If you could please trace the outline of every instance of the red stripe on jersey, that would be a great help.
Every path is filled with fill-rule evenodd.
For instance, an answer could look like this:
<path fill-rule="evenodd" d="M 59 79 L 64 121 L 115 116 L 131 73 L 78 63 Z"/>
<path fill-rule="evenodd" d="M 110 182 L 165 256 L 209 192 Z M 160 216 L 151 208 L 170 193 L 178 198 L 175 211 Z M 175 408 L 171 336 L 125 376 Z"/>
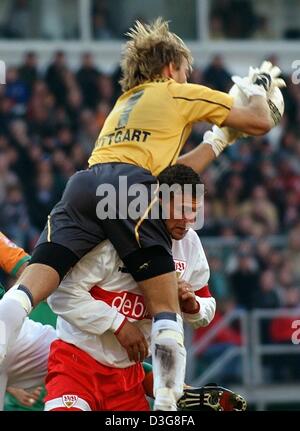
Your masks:
<path fill-rule="evenodd" d="M 196 291 L 195 290 L 195 295 L 201 298 L 207 298 L 212 296 L 210 292 L 209 287 L 210 286 L 206 285 L 200 289 Z"/>
<path fill-rule="evenodd" d="M 100 300 L 113 307 L 117 308 L 118 311 L 125 316 L 137 320 L 141 320 L 147 318 L 151 318 L 147 310 L 145 305 L 143 296 L 128 291 L 114 292 L 108 291 L 96 285 L 90 291 L 91 296 L 96 300 Z"/>

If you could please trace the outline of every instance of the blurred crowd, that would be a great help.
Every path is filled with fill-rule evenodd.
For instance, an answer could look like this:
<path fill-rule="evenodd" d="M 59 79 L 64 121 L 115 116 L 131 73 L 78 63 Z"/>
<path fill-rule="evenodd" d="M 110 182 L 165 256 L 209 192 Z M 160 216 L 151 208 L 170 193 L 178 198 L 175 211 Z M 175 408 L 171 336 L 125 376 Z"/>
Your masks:
<path fill-rule="evenodd" d="M 208 254 L 211 270 L 210 287 L 220 306 L 220 314 L 228 307 L 238 307 L 249 310 L 255 308 L 300 307 L 300 297 L 300 86 L 292 83 L 291 78 L 286 76 L 287 87 L 284 91 L 285 105 L 285 115 L 280 125 L 265 136 L 244 139 L 228 149 L 202 176 L 206 191 L 204 228 L 199 232 Z M 56 52 L 52 61 L 42 74 L 35 53 L 30 52 L 25 55 L 23 63 L 7 69 L 7 84 L 0 86 L 0 229 L 28 251 L 32 249 L 52 207 L 59 199 L 68 179 L 74 172 L 87 166 L 87 160 L 104 121 L 120 92 L 119 83 L 120 69 L 109 76 L 98 69 L 91 54 L 83 53 L 79 70 L 71 70 L 65 52 Z M 227 92 L 231 85 L 230 77 L 233 71 L 226 69 L 221 56 L 217 54 L 204 69 L 195 68 L 190 80 Z M 278 325 L 276 332 L 271 324 L 262 331 L 267 343 L 273 340 L 285 342 L 290 335 L 283 325 Z M 200 122 L 194 129 L 184 151 L 191 149 L 200 142 L 209 125 Z M 217 245 L 212 241 L 217 237 Z"/>
<path fill-rule="evenodd" d="M 275 26 L 271 26 L 271 22 L 274 17 L 272 13 L 272 6 L 276 8 L 276 4 L 269 2 L 269 8 L 265 9 L 265 13 L 260 13 L 257 6 L 260 2 L 253 0 L 212 0 L 210 12 L 210 35 L 212 39 L 260 39 L 264 40 L 269 39 L 300 39 L 300 31 L 299 22 L 295 25 L 283 17 L 283 21 L 282 30 L 275 29 Z M 285 8 L 289 8 L 293 11 L 292 16 L 299 13 L 296 4 L 290 4 L 288 5 L 284 4 Z"/>
<path fill-rule="evenodd" d="M 296 40 L 300 38 L 299 14 L 299 8 L 296 1 L 272 0 L 209 0 L 208 4 L 209 22 L 209 35 L 212 40 L 233 39 L 272 40 L 279 39 Z M 37 38 L 49 40 L 54 39 L 76 40 L 81 38 L 80 21 L 80 13 L 78 2 L 71 0 L 66 0 L 62 3 L 58 0 L 0 0 L 0 37 L 7 39 L 24 39 Z M 121 22 L 118 18 L 118 13 L 121 9 L 122 0 L 116 0 L 112 2 L 108 0 L 91 0 L 89 9 L 90 21 L 90 32 L 93 39 L 100 40 L 122 39 L 129 26 L 136 18 L 147 21 L 153 19 L 153 9 L 144 4 L 142 8 L 138 1 L 127 2 L 126 13 Z M 179 26 L 175 31 L 177 34 L 180 27 L 184 34 L 178 34 L 185 38 L 197 38 L 196 32 L 186 28 L 184 21 L 186 16 L 185 7 L 192 11 L 190 18 L 196 14 L 196 1 L 179 0 L 175 2 L 167 2 L 160 4 L 156 2 L 155 7 L 156 15 L 162 15 L 172 20 L 172 25 Z M 204 13 L 200 5 L 200 14 Z"/>

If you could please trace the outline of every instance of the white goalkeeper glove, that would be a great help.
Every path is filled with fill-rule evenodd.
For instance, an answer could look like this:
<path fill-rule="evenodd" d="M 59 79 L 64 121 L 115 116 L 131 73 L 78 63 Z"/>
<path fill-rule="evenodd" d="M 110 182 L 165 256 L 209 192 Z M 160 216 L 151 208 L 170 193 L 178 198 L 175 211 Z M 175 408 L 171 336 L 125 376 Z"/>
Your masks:
<path fill-rule="evenodd" d="M 256 82 L 257 80 L 261 80 L 267 82 L 264 80 L 270 81 L 269 89 L 267 91 L 268 93 L 272 91 L 274 87 L 282 88 L 286 87 L 285 81 L 281 78 L 279 78 L 282 72 L 278 66 L 274 66 L 270 61 L 264 61 L 259 68 L 254 68 L 250 66 L 248 75 L 250 82 Z M 265 86 L 263 83 L 261 85 Z"/>
<path fill-rule="evenodd" d="M 280 68 L 272 65 L 272 63 L 268 61 L 264 61 L 260 67 L 261 68 L 256 68 L 250 67 L 249 72 L 247 77 L 242 78 L 238 76 L 232 76 L 232 80 L 246 96 L 248 98 L 252 96 L 262 96 L 266 98 L 273 92 L 274 88 L 282 88 L 286 86 L 285 81 L 281 78 L 277 78 L 281 73 Z"/>
<path fill-rule="evenodd" d="M 241 136 L 241 132 L 234 129 L 228 127 L 224 127 L 220 128 L 215 125 L 212 129 L 206 132 L 203 137 L 203 143 L 210 144 L 217 158 L 222 152 L 225 148 L 233 144 L 237 138 Z"/>
<path fill-rule="evenodd" d="M 232 76 L 232 81 L 236 84 L 239 89 L 248 99 L 253 96 L 261 96 L 265 98 L 267 97 L 267 93 L 266 89 L 262 86 L 261 86 L 256 83 L 252 83 L 249 78 L 248 76 L 243 78 L 242 78 L 238 76 Z"/>

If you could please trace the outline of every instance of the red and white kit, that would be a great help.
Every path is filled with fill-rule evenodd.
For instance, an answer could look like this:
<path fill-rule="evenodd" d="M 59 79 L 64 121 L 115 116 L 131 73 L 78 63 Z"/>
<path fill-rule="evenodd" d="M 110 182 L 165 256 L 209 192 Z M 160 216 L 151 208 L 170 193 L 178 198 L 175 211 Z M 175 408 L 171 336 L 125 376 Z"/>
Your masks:
<path fill-rule="evenodd" d="M 47 379 L 47 389 L 48 393 L 45 409 L 116 410 L 147 410 L 148 407 L 141 384 L 144 374 L 141 364 L 134 364 L 129 361 L 126 350 L 120 345 L 115 334 L 124 324 L 126 319 L 137 324 L 150 345 L 151 326 L 152 322 L 145 306 L 143 296 L 136 283 L 126 269 L 112 245 L 109 241 L 104 241 L 81 259 L 65 278 L 58 288 L 47 301 L 54 312 L 58 314 L 57 329 L 58 340 L 52 344 L 49 361 L 49 371 Z M 198 235 L 191 228 L 182 240 L 173 242 L 173 255 L 178 277 L 191 284 L 200 306 L 198 314 L 183 314 L 183 318 L 195 327 L 208 325 L 213 318 L 215 311 L 215 300 L 211 296 L 207 285 L 209 277 L 209 267 Z"/>

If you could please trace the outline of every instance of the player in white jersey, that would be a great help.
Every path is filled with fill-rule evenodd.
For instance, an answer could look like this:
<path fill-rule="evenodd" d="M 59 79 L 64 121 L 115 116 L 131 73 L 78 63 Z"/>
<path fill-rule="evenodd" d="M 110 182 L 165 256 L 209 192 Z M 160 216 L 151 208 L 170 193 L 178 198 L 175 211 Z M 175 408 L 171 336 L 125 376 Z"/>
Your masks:
<path fill-rule="evenodd" d="M 51 342 L 56 338 L 56 333 L 53 327 L 49 325 L 45 325 L 26 318 L 19 335 L 4 361 L 0 366 L 0 410 L 3 410 L 4 397 L 7 386 L 12 386 L 29 390 L 28 399 L 34 401 L 34 395 L 31 390 L 44 383 L 47 367 L 49 351 Z M 30 256 L 20 247 L 19 247 L 10 240 L 0 231 L 0 268 L 13 277 L 20 275 L 30 258 Z M 6 329 L 1 324 L 0 329 L 0 344 L 4 334 L 2 331 Z M 5 292 L 0 284 L 0 300 Z"/>
<path fill-rule="evenodd" d="M 44 384 L 47 371 L 48 356 L 51 343 L 57 338 L 55 329 L 49 325 L 45 325 L 26 318 L 20 333 L 14 345 L 13 345 L 4 361 L 0 367 L 0 410 L 3 410 L 4 396 L 8 386 L 25 389 L 30 392 L 35 388 Z"/>
<path fill-rule="evenodd" d="M 53 311 L 58 314 L 57 329 L 58 339 L 51 346 L 46 384 L 47 392 L 45 410 L 149 410 L 142 385 L 144 374 L 141 362 L 147 354 L 151 342 L 152 320 L 145 306 L 143 295 L 137 284 L 127 270 L 111 243 L 107 240 L 96 247 L 79 261 L 65 278 L 58 289 L 48 300 Z M 209 277 L 209 267 L 199 237 L 192 229 L 188 229 L 188 220 L 183 216 L 176 220 L 175 194 L 170 203 L 170 218 L 166 220 L 166 226 L 173 239 L 172 250 L 178 276 L 187 283 L 181 283 L 178 291 L 183 319 L 196 327 L 208 325 L 215 313 L 215 300 L 211 297 L 207 284 Z M 172 184 L 177 183 L 181 188 L 187 183 L 197 185 L 200 181 L 198 176 L 191 168 L 177 165 L 166 169 L 160 176 L 160 183 Z M 169 379 L 168 384 L 177 386 L 177 375 L 171 372 L 172 368 L 169 363 L 174 357 L 170 348 L 157 362 L 161 368 L 154 370 L 161 379 Z M 180 200 L 180 205 L 191 205 L 191 209 L 195 210 L 197 203 L 192 195 Z M 185 372 L 184 362 L 176 362 L 176 373 L 181 374 Z M 160 355 L 157 345 L 151 345 L 152 355 Z M 176 409 L 176 405 L 167 408 Z M 161 381 L 163 387 L 167 382 Z"/>

